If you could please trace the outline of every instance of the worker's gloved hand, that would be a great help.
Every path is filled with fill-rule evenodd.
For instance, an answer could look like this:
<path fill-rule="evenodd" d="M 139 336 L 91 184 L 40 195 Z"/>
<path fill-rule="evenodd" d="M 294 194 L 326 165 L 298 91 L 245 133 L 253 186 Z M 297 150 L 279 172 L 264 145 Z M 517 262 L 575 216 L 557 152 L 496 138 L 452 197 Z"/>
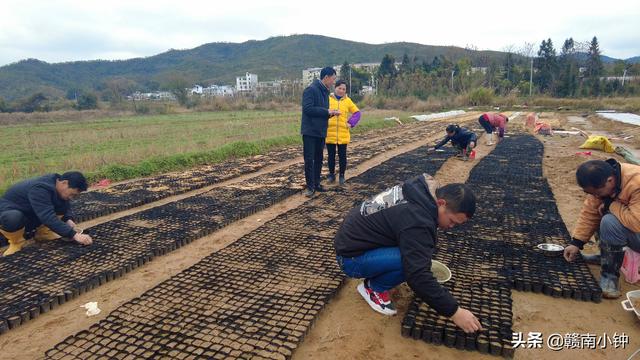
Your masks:
<path fill-rule="evenodd" d="M 77 226 L 77 224 L 72 220 L 70 219 L 65 222 L 72 228 L 76 228 Z"/>
<path fill-rule="evenodd" d="M 454 323 L 464 331 L 467 333 L 471 333 L 482 330 L 481 324 L 477 318 L 469 311 L 460 307 L 459 307 L 455 314 L 451 318 Z"/>
<path fill-rule="evenodd" d="M 92 239 L 90 235 L 84 234 L 76 233 L 73 238 L 75 241 L 83 245 L 88 245 L 92 244 Z"/>
<path fill-rule="evenodd" d="M 427 150 L 428 153 L 436 152 L 434 151 L 436 150 L 435 147 L 429 147 Z"/>
<path fill-rule="evenodd" d="M 476 143 L 473 141 L 471 141 L 468 146 L 471 150 L 472 149 L 476 147 Z"/>
<path fill-rule="evenodd" d="M 563 255 L 566 261 L 571 262 L 575 260 L 580 251 L 580 250 L 577 246 L 573 245 L 567 245 L 569 246 L 565 247 Z"/>

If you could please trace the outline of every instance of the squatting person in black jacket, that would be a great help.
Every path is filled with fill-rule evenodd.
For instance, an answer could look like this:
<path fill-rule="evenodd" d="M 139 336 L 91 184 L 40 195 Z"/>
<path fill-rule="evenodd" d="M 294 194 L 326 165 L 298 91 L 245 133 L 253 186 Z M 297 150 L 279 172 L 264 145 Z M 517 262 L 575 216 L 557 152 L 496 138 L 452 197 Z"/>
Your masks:
<path fill-rule="evenodd" d="M 440 314 L 451 318 L 457 326 L 468 332 L 481 331 L 481 325 L 476 317 L 469 311 L 460 307 L 454 297 L 436 281 L 431 271 L 431 262 L 436 246 L 437 228 L 448 229 L 466 222 L 475 213 L 476 199 L 470 188 L 463 184 L 450 184 L 439 188 L 437 182 L 426 173 L 385 191 L 366 201 L 349 212 L 335 237 L 334 244 L 339 265 L 346 275 L 353 278 L 365 278 L 356 289 L 374 310 L 386 315 L 393 315 L 397 312 L 389 296 L 389 290 L 406 281 L 416 294 Z"/>
<path fill-rule="evenodd" d="M 9 246 L 3 255 L 7 256 L 21 250 L 25 241 L 24 234 L 36 229 L 34 240 L 55 240 L 64 237 L 74 240 L 81 244 L 88 245 L 92 243 L 92 238 L 88 235 L 76 232 L 70 205 L 70 200 L 80 193 L 87 190 L 87 181 L 81 172 L 67 172 L 62 175 L 50 174 L 20 182 L 10 187 L 0 199 L 0 233 L 9 241 Z"/>
<path fill-rule="evenodd" d="M 326 135 L 327 135 L 328 119 L 332 116 L 340 115 L 340 111 L 336 110 L 329 110 L 329 88 L 335 83 L 336 77 L 336 70 L 330 67 L 326 67 L 321 70 L 320 76 L 320 80 L 317 79 L 304 90 L 302 100 L 301 134 L 303 138 L 304 167 L 306 184 L 307 188 L 305 194 L 308 197 L 312 197 L 316 191 L 323 192 L 324 190 L 320 183 L 320 179 Z"/>
<path fill-rule="evenodd" d="M 460 152 L 456 155 L 466 161 L 468 159 L 469 155 L 477 143 L 477 136 L 474 132 L 455 124 L 449 124 L 446 129 L 446 136 L 437 144 L 432 148 L 428 149 L 431 151 L 437 150 L 451 140 L 452 145 Z"/>

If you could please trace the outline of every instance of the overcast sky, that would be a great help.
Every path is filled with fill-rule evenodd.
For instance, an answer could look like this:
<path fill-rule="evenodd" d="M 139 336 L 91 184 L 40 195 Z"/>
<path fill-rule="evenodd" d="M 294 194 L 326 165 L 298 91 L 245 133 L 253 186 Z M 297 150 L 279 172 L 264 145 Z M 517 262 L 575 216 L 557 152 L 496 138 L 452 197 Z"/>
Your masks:
<path fill-rule="evenodd" d="M 52 62 L 97 59 L 123 59 L 153 55 L 171 49 L 187 49 L 211 42 L 241 42 L 252 39 L 261 40 L 272 36 L 298 34 L 317 34 L 376 44 L 388 42 L 405 41 L 431 45 L 475 46 L 479 49 L 503 50 L 510 45 L 520 48 L 526 42 L 534 43 L 536 51 L 542 39 L 551 38 L 557 50 L 568 36 L 581 41 L 598 36 L 603 54 L 617 58 L 626 58 L 640 55 L 640 3 L 636 0 L 580 1 L 542 0 L 525 2 L 488 0 L 480 1 L 415 1 L 415 6 L 406 1 L 317 1 L 310 2 L 282 0 L 249 1 L 239 0 L 180 1 L 114 0 L 103 1 L 3 0 L 0 4 L 0 66 L 30 57 Z"/>

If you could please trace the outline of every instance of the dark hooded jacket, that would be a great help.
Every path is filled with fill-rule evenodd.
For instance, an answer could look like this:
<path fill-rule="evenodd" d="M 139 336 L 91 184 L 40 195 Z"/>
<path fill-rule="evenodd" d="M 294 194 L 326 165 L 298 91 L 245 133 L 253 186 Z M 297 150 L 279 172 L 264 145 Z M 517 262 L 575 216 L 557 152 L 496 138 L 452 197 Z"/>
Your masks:
<path fill-rule="evenodd" d="M 369 250 L 385 247 L 399 247 L 406 281 L 416 294 L 439 313 L 450 318 L 458 309 L 458 303 L 449 292 L 437 282 L 431 271 L 431 261 L 435 251 L 437 235 L 437 220 L 438 214 L 435 193 L 437 185 L 434 179 L 425 174 L 409 180 L 380 194 L 349 212 L 335 237 L 334 244 L 337 255 L 345 257 L 356 257 Z"/>

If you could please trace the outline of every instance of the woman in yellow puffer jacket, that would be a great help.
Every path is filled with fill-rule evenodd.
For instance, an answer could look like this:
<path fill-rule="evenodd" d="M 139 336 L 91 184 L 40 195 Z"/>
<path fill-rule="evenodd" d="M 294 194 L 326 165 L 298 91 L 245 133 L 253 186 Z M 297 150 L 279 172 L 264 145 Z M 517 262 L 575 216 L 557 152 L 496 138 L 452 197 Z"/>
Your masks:
<path fill-rule="evenodd" d="M 339 184 L 344 186 L 345 180 L 345 172 L 347 164 L 347 145 L 350 141 L 350 129 L 356 126 L 360 119 L 361 114 L 358 108 L 346 94 L 347 89 L 345 80 L 338 80 L 335 84 L 335 91 L 329 96 L 329 110 L 339 110 L 341 114 L 329 118 L 326 141 L 325 140 L 328 153 L 328 164 L 329 168 L 328 183 L 335 183 L 335 162 L 336 148 L 339 156 Z"/>

